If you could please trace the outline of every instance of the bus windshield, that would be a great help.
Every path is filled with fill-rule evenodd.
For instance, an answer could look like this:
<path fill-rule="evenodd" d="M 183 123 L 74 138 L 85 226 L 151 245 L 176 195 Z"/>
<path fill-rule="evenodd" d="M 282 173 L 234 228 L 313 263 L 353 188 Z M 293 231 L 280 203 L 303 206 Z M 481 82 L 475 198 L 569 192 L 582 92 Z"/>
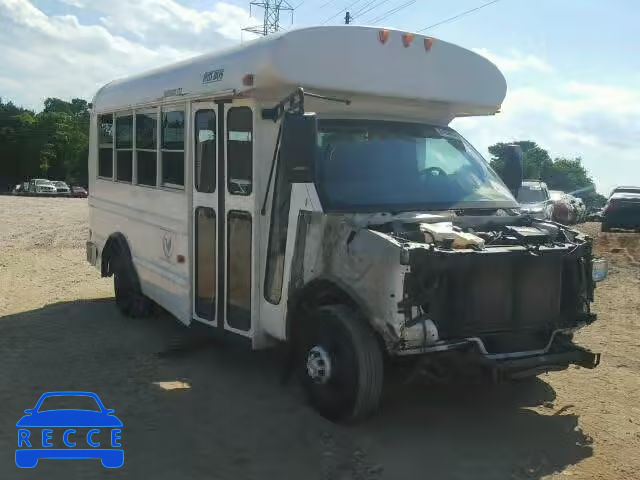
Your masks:
<path fill-rule="evenodd" d="M 451 128 L 419 124 L 384 121 L 352 120 L 325 120 L 319 122 L 318 149 L 316 176 L 319 193 L 327 210 L 342 211 L 414 211 L 432 209 L 471 208 L 517 208 L 517 203 L 507 188 L 476 150 Z"/>

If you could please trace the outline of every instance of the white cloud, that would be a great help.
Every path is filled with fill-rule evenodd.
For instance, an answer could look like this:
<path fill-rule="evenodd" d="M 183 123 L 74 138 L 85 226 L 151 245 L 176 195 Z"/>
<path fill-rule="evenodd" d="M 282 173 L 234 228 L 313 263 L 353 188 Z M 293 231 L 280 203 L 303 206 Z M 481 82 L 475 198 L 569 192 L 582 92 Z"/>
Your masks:
<path fill-rule="evenodd" d="M 85 1 L 83 0 L 57 0 L 62 3 L 79 8 L 83 8 L 85 5 Z"/>
<path fill-rule="evenodd" d="M 215 49 L 215 41 L 220 35 L 226 38 L 239 40 L 241 36 L 241 28 L 251 23 L 248 12 L 244 9 L 232 4 L 220 1 L 213 3 L 211 9 L 202 11 L 188 7 L 174 0 L 111 0 L 107 1 L 87 0 L 62 0 L 66 2 L 72 1 L 76 6 L 83 6 L 101 15 L 100 21 L 110 32 L 127 36 L 150 45 L 155 44 L 171 45 L 176 48 L 197 49 Z"/>
<path fill-rule="evenodd" d="M 553 71 L 553 68 L 543 59 L 537 56 L 530 54 L 524 54 L 517 50 L 511 50 L 508 55 L 499 55 L 492 52 L 485 48 L 472 48 L 473 51 L 483 56 L 499 67 L 499 69 L 505 73 L 527 70 L 548 73 Z"/>
<path fill-rule="evenodd" d="M 81 97 L 90 99 L 98 88 L 111 80 L 226 46 L 235 42 L 239 37 L 240 28 L 248 21 L 248 13 L 238 7 L 222 2 L 215 2 L 210 10 L 200 12 L 183 6 L 172 0 L 112 0 L 105 2 L 82 0 L 60 0 L 104 15 L 100 24 L 82 24 L 74 15 L 47 15 L 28 0 L 0 0 L 0 56 L 3 64 L 0 73 L 0 95 L 31 108 L 40 109 L 45 97 L 54 96 L 64 98 Z"/>
<path fill-rule="evenodd" d="M 614 185 L 629 182 L 629 177 L 640 178 L 640 169 L 637 163 L 637 140 L 640 136 L 640 111 L 636 108 L 640 103 L 640 92 L 628 87 L 604 84 L 594 84 L 556 79 L 551 88 L 547 82 L 544 90 L 531 86 L 514 86 L 508 93 L 500 113 L 494 117 L 459 119 L 453 125 L 484 151 L 489 145 L 499 142 L 518 140 L 533 140 L 549 151 L 552 156 L 582 157 L 585 165 L 593 177 L 601 193 L 608 193 Z"/>

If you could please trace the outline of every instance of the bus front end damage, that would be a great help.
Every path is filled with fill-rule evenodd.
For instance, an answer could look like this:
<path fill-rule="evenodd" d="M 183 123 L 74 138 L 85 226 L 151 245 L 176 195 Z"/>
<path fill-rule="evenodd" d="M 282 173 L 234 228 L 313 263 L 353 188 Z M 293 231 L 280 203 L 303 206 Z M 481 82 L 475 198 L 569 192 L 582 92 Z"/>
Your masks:
<path fill-rule="evenodd" d="M 539 221 L 526 216 L 467 216 L 438 212 L 438 214 L 356 215 L 345 218 L 317 214 L 301 215 L 298 234 L 303 236 L 304 255 L 297 256 L 300 285 L 303 277 L 323 276 L 344 288 L 383 341 L 390 356 L 417 356 L 424 364 L 446 359 L 471 370 L 479 367 L 497 378 L 519 378 L 567 368 L 570 364 L 595 369 L 601 356 L 573 343 L 573 332 L 597 320 L 590 308 L 594 292 L 592 243 L 589 237 L 559 224 Z"/>
<path fill-rule="evenodd" d="M 506 225 L 487 231 L 475 231 L 473 235 L 485 240 L 482 247 L 456 249 L 433 245 L 408 247 L 403 254 L 410 270 L 405 275 L 402 301 L 398 305 L 405 318 L 405 323 L 414 333 L 413 343 L 399 342 L 398 354 L 421 353 L 452 350 L 465 352 L 468 359 L 474 359 L 500 376 L 518 377 L 567 368 L 571 364 L 593 369 L 598 365 L 600 356 L 574 344 L 571 335 L 578 329 L 595 321 L 596 317 L 589 309 L 593 300 L 594 282 L 592 278 L 592 241 L 581 234 L 553 224 L 532 221 L 527 225 Z"/>

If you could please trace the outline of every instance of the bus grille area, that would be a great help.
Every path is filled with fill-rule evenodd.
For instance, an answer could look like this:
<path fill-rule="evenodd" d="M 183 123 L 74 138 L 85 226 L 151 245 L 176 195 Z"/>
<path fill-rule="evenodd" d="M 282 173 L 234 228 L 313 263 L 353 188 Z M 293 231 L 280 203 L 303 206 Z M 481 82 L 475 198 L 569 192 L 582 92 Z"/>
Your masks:
<path fill-rule="evenodd" d="M 489 354 L 495 354 L 544 349 L 549 343 L 553 332 L 558 329 L 571 328 L 590 321 L 592 317 L 586 306 L 592 293 L 591 276 L 583 257 L 591 254 L 585 246 L 542 247 L 535 252 L 521 248 L 489 248 L 481 252 L 434 251 L 423 249 L 412 250 L 411 271 L 406 277 L 404 305 L 418 305 L 425 316 L 436 324 L 440 340 L 452 340 L 474 337 L 480 338 Z"/>

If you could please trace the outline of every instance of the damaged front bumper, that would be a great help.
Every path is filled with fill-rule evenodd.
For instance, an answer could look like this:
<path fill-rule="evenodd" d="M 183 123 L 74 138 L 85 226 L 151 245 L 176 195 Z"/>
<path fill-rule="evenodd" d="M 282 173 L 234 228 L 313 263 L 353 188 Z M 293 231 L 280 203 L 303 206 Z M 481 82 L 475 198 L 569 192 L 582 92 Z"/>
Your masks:
<path fill-rule="evenodd" d="M 497 379 L 502 378 L 510 378 L 515 379 L 533 376 L 551 371 L 557 371 L 566 369 L 570 365 L 576 365 L 590 369 L 596 368 L 600 362 L 600 353 L 594 353 L 581 347 L 574 345 L 565 351 L 512 359 L 484 359 L 485 366 L 490 369 L 493 377 Z"/>
<path fill-rule="evenodd" d="M 596 368 L 600 362 L 600 353 L 596 353 L 572 343 L 570 336 L 576 329 L 555 330 L 545 348 L 538 350 L 504 353 L 489 353 L 481 339 L 477 337 L 467 338 L 454 341 L 441 341 L 428 347 L 401 350 L 396 353 L 401 356 L 420 355 L 427 359 L 432 354 L 460 352 L 465 362 L 478 365 L 488 371 L 494 380 L 523 378 L 533 376 L 551 371 L 558 371 L 566 369 L 571 365 L 575 365 L 590 369 Z"/>

